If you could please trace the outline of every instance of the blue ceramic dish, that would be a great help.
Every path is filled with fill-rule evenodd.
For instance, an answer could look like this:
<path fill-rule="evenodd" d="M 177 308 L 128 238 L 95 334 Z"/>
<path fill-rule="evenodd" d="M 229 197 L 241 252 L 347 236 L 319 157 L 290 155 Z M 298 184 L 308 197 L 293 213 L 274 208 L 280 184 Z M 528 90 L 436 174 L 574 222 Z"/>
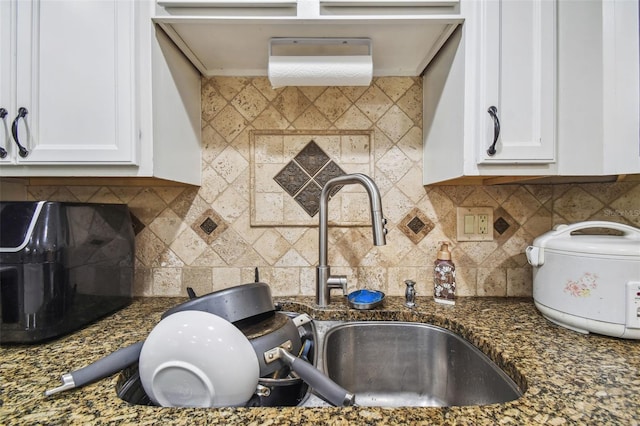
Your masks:
<path fill-rule="evenodd" d="M 355 309 L 365 310 L 374 308 L 378 306 L 383 303 L 385 297 L 384 293 L 380 291 L 374 290 L 360 289 L 350 293 L 348 296 L 348 302 L 349 306 Z"/>

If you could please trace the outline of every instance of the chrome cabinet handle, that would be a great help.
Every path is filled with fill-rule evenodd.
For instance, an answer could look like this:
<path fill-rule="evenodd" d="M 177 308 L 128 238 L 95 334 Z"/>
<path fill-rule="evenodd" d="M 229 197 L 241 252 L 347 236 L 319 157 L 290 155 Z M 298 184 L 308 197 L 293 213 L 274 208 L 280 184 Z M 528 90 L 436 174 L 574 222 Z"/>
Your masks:
<path fill-rule="evenodd" d="M 0 108 L 0 118 L 1 118 L 3 122 L 3 126 L 6 130 L 6 121 L 5 117 L 6 117 L 8 113 L 6 109 L 4 108 Z M 5 148 L 4 147 L 0 147 L 0 159 L 4 159 L 7 155 L 8 154 Z"/>
<path fill-rule="evenodd" d="M 497 115 L 497 108 L 494 106 L 490 106 L 487 112 L 488 112 L 493 119 L 494 123 L 494 137 L 492 145 L 487 149 L 487 153 L 489 156 L 493 156 L 497 153 L 495 148 L 500 132 L 500 123 L 499 119 Z"/>
<path fill-rule="evenodd" d="M 23 107 L 19 107 L 18 114 L 12 124 L 12 133 L 14 141 L 18 147 L 19 151 L 19 155 L 24 158 L 28 156 L 29 152 L 24 146 L 20 144 L 18 134 L 18 123 L 20 119 L 25 117 L 28 113 L 27 109 Z"/>

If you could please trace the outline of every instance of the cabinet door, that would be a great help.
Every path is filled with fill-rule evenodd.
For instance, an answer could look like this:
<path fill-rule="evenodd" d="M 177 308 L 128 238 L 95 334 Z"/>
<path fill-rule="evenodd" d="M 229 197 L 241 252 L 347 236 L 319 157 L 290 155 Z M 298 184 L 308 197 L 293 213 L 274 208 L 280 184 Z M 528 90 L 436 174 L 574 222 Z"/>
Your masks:
<path fill-rule="evenodd" d="M 484 38 L 481 43 L 480 72 L 483 76 L 480 80 L 482 99 L 478 147 L 478 163 L 555 163 L 555 98 L 556 66 L 555 62 L 556 42 L 556 0 L 485 0 L 483 4 L 482 18 L 483 28 L 481 32 Z M 486 151 L 493 143 L 496 131 L 495 121 L 488 111 L 491 106 L 495 107 L 500 129 L 493 157 Z"/>
<path fill-rule="evenodd" d="M 9 121 L 12 110 L 11 89 L 12 85 L 11 78 L 11 31 L 12 27 L 11 12 L 12 3 L 8 1 L 0 1 L 0 111 L 2 112 L 0 120 L 0 146 L 4 151 L 0 150 L 0 164 L 6 163 L 11 161 L 11 145 L 9 127 Z"/>
<path fill-rule="evenodd" d="M 134 78 L 134 2 L 114 0 L 98 0 L 84 1 L 70 0 L 50 1 L 35 0 L 16 2 L 16 91 L 15 110 L 26 107 L 28 114 L 18 122 L 18 135 L 22 144 L 29 148 L 29 155 L 24 158 L 16 156 L 17 163 L 97 163 L 134 164 L 136 152 Z"/>

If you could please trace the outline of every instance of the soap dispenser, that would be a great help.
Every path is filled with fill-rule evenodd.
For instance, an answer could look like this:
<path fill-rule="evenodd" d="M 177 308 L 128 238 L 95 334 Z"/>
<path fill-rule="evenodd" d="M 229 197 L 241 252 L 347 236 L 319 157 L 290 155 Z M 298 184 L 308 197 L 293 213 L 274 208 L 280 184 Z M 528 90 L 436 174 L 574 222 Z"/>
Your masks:
<path fill-rule="evenodd" d="M 437 258 L 434 264 L 434 300 L 439 303 L 450 304 L 455 304 L 455 290 L 456 286 L 455 277 L 455 266 L 451 259 L 451 255 L 447 242 L 441 242 L 440 249 L 437 254 Z"/>

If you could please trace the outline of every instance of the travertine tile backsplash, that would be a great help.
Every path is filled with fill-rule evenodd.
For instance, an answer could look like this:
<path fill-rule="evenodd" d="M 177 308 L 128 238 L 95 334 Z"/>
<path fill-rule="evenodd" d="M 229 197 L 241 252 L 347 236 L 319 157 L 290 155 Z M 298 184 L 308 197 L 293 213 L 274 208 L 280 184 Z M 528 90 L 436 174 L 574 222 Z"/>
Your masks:
<path fill-rule="evenodd" d="M 309 87 L 272 89 L 266 78 L 204 78 L 202 90 L 203 182 L 202 187 L 30 186 L 27 191 L 31 199 L 128 203 L 135 218 L 137 235 L 136 294 L 147 296 L 185 296 L 188 285 L 201 294 L 254 280 L 254 268 L 259 266 L 262 279 L 271 285 L 274 295 L 313 295 L 315 286 L 315 264 L 318 258 L 317 214 L 311 218 L 300 203 L 310 203 L 301 193 L 288 194 L 284 183 L 271 180 L 315 137 L 328 160 L 346 172 L 363 171 L 373 176 L 383 195 L 383 210 L 390 223 L 386 246 L 373 247 L 370 227 L 332 226 L 329 230 L 329 260 L 333 273 L 348 275 L 350 291 L 362 287 L 381 289 L 391 295 L 404 295 L 404 279 L 415 279 L 418 295 L 432 295 L 431 271 L 439 241 L 452 241 L 460 295 L 495 296 L 531 296 L 533 279 L 523 251 L 535 238 L 556 224 L 596 219 L 618 221 L 640 227 L 640 183 L 634 182 L 603 184 L 474 186 L 422 186 L 421 181 L 422 167 L 422 87 L 420 78 L 376 78 L 370 87 Z M 494 242 L 455 242 L 455 212 L 457 206 L 491 206 L 494 210 Z M 353 216 L 353 226 L 367 213 L 366 197 L 347 186 L 330 204 L 331 217 L 339 224 Z M 313 171 L 282 172 L 289 179 L 304 178 L 304 186 L 313 176 L 294 174 Z M 304 206 L 312 211 L 313 203 Z"/>

